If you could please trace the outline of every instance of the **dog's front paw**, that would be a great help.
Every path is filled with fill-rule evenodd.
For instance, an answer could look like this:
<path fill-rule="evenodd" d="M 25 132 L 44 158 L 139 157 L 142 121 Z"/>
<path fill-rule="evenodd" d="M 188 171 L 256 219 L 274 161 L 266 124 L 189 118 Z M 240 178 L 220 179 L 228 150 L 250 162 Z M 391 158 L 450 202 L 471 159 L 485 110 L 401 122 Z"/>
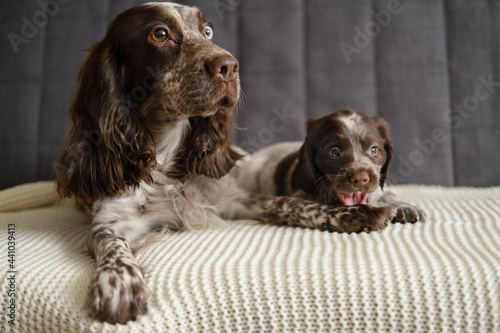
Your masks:
<path fill-rule="evenodd" d="M 396 212 L 393 208 L 385 206 L 383 207 L 377 207 L 361 204 L 356 205 L 338 207 L 334 209 L 336 220 L 336 227 L 334 231 L 349 233 L 354 233 L 378 231 L 385 229 L 393 218 Z"/>
<path fill-rule="evenodd" d="M 147 310 L 147 301 L 150 295 L 150 291 L 145 281 L 142 271 L 138 265 L 134 264 L 125 264 L 118 260 L 119 264 L 105 265 L 98 267 L 93 276 L 88 301 L 92 310 L 92 314 L 96 319 L 113 324 L 119 323 L 124 324 L 131 320 L 135 320 L 138 315 L 144 314 Z"/>
<path fill-rule="evenodd" d="M 424 222 L 426 218 L 426 213 L 418 207 L 408 204 L 401 203 L 395 207 L 396 213 L 393 219 L 393 222 L 403 222 L 401 223 L 408 222 L 412 223 L 419 222 Z"/>

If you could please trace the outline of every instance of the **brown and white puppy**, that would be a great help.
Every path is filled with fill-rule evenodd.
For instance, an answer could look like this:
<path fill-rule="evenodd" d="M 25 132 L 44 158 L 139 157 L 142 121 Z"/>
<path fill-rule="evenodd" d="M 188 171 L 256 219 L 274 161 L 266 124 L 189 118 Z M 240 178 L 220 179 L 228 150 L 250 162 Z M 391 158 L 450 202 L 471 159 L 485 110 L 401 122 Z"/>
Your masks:
<path fill-rule="evenodd" d="M 379 117 L 369 117 L 353 110 L 342 110 L 315 120 L 310 119 L 307 123 L 307 135 L 304 143 L 297 142 L 276 144 L 257 152 L 248 160 L 242 163 L 238 172 L 238 184 L 251 192 L 268 195 L 293 196 L 333 206 L 370 205 L 379 207 L 388 206 L 395 210 L 393 221 L 402 222 L 411 222 L 424 221 L 425 215 L 423 211 L 416 207 L 396 200 L 394 193 L 382 191 L 387 178 L 387 171 L 392 158 L 393 146 L 387 122 Z"/>

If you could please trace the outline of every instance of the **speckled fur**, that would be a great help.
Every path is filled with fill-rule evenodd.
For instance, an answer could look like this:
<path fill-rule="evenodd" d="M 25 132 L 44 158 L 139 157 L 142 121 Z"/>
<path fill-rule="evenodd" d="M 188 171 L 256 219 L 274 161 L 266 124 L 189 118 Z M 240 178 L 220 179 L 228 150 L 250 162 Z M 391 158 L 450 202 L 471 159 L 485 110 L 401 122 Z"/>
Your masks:
<path fill-rule="evenodd" d="M 308 120 L 306 142 L 289 142 L 272 145 L 257 152 L 250 158 L 240 163 L 240 169 L 233 172 L 239 186 L 254 194 L 270 196 L 280 195 L 296 197 L 330 206 L 330 212 L 337 211 L 340 217 L 345 212 L 353 213 L 347 217 L 352 222 L 346 223 L 334 222 L 326 229 L 343 232 L 354 232 L 361 225 L 357 219 L 373 222 L 366 230 L 380 230 L 387 226 L 388 219 L 394 222 L 416 222 L 425 220 L 425 213 L 418 207 L 399 201 L 391 191 L 383 191 L 388 166 L 392 157 L 392 146 L 387 123 L 379 117 L 370 118 L 352 110 L 344 110 L 315 120 Z M 354 174 L 360 170 L 366 172 L 370 181 L 363 187 L 363 191 L 369 193 L 366 205 L 342 206 L 333 188 L 347 189 L 348 193 L 355 191 L 349 180 L 350 175 Z M 328 164 L 328 156 L 327 151 L 333 142 L 340 142 L 344 140 L 343 152 L 345 157 L 345 164 L 335 165 Z M 368 149 L 362 147 L 368 143 L 368 147 L 374 144 L 384 149 L 376 159 L 369 156 Z M 320 224 L 310 219 L 305 224 L 310 227 Z M 323 160 L 328 167 L 319 168 Z M 342 136 L 342 140 L 335 139 Z M 339 221 L 346 220 L 339 217 Z"/>

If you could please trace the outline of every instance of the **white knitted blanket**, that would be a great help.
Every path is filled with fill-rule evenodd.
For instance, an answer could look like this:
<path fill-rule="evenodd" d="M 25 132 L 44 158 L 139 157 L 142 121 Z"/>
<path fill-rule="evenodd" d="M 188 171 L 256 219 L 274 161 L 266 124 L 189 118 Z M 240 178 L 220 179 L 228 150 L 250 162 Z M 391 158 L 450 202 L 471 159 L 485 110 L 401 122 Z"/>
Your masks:
<path fill-rule="evenodd" d="M 0 211 L 26 209 L 20 212 L 0 213 L 0 272 L 1 332 L 300 332 L 354 331 L 359 332 L 393 331 L 408 332 L 500 332 L 500 188 L 448 188 L 424 186 L 400 186 L 391 188 L 403 199 L 419 205 L 428 212 L 428 222 L 413 224 L 393 224 L 380 233 L 348 235 L 295 228 L 256 224 L 249 221 L 237 221 L 222 229 L 167 234 L 162 242 L 156 243 L 138 254 L 138 260 L 148 271 L 148 283 L 152 290 L 148 314 L 126 325 L 114 326 L 93 321 L 85 304 L 90 279 L 95 263 L 84 247 L 89 225 L 87 217 L 77 210 L 71 201 L 61 201 L 56 206 L 52 183 L 35 183 L 0 192 Z M 9 225 L 15 241 L 13 268 L 9 268 L 7 240 Z M 15 301 L 14 320 L 15 326 L 8 324 L 11 300 Z M 13 289 L 17 297 L 9 296 Z"/>

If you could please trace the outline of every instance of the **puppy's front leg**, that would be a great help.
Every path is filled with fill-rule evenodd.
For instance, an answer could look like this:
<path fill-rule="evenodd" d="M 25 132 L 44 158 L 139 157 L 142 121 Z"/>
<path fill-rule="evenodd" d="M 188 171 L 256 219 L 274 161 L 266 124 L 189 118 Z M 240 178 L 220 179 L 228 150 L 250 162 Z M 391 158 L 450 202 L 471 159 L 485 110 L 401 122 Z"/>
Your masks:
<path fill-rule="evenodd" d="M 393 222 L 424 222 L 426 218 L 425 212 L 421 209 L 415 206 L 398 200 L 393 192 L 387 191 L 382 192 L 384 193 L 379 194 L 377 200 L 372 204 L 379 205 L 387 205 L 396 209 L 396 213 L 393 219 Z"/>
<path fill-rule="evenodd" d="M 267 223 L 296 226 L 346 233 L 379 231 L 384 229 L 392 219 L 394 212 L 392 208 L 388 207 L 376 207 L 365 205 L 338 206 L 336 207 L 324 205 L 294 197 L 269 197 L 257 195 L 252 195 L 240 201 L 245 208 L 240 210 L 239 218 L 253 218 Z"/>

